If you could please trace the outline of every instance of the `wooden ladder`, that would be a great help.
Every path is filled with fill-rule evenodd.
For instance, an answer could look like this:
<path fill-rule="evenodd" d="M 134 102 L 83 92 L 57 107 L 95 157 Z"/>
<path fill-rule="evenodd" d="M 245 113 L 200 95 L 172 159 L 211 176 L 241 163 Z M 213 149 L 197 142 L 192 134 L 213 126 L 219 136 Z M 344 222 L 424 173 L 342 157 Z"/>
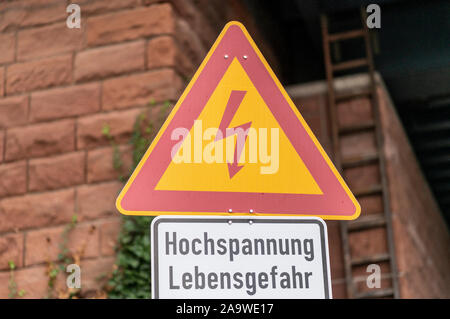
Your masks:
<path fill-rule="evenodd" d="M 359 29 L 331 34 L 327 33 L 329 28 L 327 16 L 321 15 L 321 23 L 328 90 L 328 100 L 331 129 L 332 149 L 334 157 L 334 162 L 338 170 L 343 173 L 346 169 L 376 164 L 379 169 L 379 184 L 369 185 L 362 189 L 352 189 L 357 198 L 378 194 L 382 198 L 384 211 L 377 214 L 369 214 L 365 215 L 363 210 L 358 220 L 340 222 L 340 228 L 344 261 L 346 288 L 348 298 L 373 298 L 388 297 L 399 298 L 397 270 L 393 240 L 389 192 L 387 185 L 385 163 L 383 151 L 383 138 L 380 125 L 380 116 L 378 96 L 376 90 L 374 67 L 369 31 L 365 22 L 367 17 L 362 9 L 361 15 L 363 28 Z M 379 227 L 384 227 L 386 231 L 387 252 L 362 258 L 356 258 L 352 256 L 349 241 L 349 237 L 352 232 L 366 232 Z M 355 267 L 366 266 L 370 264 L 376 264 L 384 262 L 389 264 L 390 273 L 386 275 L 391 280 L 390 288 L 370 289 L 364 292 L 358 291 L 357 284 L 353 275 Z M 339 125 L 337 108 L 339 103 L 365 97 L 369 99 L 372 115 L 372 120 L 345 127 Z M 363 67 L 368 69 L 369 85 L 367 89 L 353 93 L 340 94 L 336 92 L 334 84 L 334 72 L 353 69 Z M 364 154 L 351 158 L 342 158 L 340 148 L 340 138 L 345 135 L 366 133 L 373 132 L 375 136 L 376 147 L 377 151 L 375 154 Z M 330 43 L 357 38 L 364 39 L 366 57 L 333 64 L 331 57 L 330 48 Z"/>

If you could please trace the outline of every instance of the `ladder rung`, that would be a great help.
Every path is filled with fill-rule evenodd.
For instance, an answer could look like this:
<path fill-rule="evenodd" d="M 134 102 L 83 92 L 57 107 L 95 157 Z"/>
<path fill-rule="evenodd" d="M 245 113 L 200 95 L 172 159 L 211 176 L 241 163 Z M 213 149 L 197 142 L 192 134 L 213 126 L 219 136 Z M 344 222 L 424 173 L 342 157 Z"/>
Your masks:
<path fill-rule="evenodd" d="M 349 221 L 348 224 L 348 230 L 351 231 L 359 231 L 372 228 L 383 226 L 386 224 L 386 220 L 383 214 L 374 214 L 372 215 L 368 215 L 360 217 L 357 219 L 353 221 Z"/>
<path fill-rule="evenodd" d="M 343 40 L 361 37 L 365 36 L 364 35 L 364 29 L 358 29 L 356 30 L 352 30 L 344 32 L 337 33 L 331 34 L 328 35 L 328 39 L 331 43 L 333 41 L 338 41 Z"/>
<path fill-rule="evenodd" d="M 366 188 L 353 191 L 354 195 L 357 197 L 363 196 L 367 196 L 377 194 L 382 192 L 382 186 L 381 184 L 377 184 Z"/>
<path fill-rule="evenodd" d="M 361 59 L 357 59 L 339 63 L 337 64 L 332 65 L 333 72 L 334 71 L 338 71 L 355 68 L 363 66 L 366 66 L 368 63 L 367 59 L 363 58 Z"/>
<path fill-rule="evenodd" d="M 360 90 L 356 92 L 349 92 L 336 94 L 335 99 L 340 102 L 343 101 L 365 97 L 367 97 L 372 95 L 372 91 L 368 89 L 363 89 L 365 90 Z"/>
<path fill-rule="evenodd" d="M 367 154 L 356 157 L 348 158 L 343 160 L 342 163 L 342 168 L 347 169 L 345 168 L 349 168 L 356 167 L 366 165 L 377 161 L 379 157 L 377 153 L 373 154 Z"/>
<path fill-rule="evenodd" d="M 376 255 L 367 257 L 362 257 L 354 259 L 351 260 L 351 265 L 354 266 L 358 266 L 375 263 L 384 262 L 389 260 L 390 258 L 389 254 L 380 254 Z"/>
<path fill-rule="evenodd" d="M 394 292 L 392 288 L 386 288 L 384 289 L 379 289 L 377 290 L 364 292 L 356 294 L 355 298 L 359 299 L 368 298 L 378 298 L 385 297 L 394 296 Z"/>
<path fill-rule="evenodd" d="M 360 123 L 356 125 L 352 125 L 344 126 L 339 129 L 339 133 L 342 134 L 350 134 L 359 132 L 364 131 L 371 130 L 375 128 L 375 125 L 373 121 L 368 121 L 366 122 Z"/>

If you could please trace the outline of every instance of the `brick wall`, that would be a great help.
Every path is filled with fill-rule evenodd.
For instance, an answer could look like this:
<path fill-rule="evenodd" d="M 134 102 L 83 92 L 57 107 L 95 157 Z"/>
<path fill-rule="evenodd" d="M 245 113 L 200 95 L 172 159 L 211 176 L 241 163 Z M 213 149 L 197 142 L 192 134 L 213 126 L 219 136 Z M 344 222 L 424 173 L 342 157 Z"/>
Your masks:
<path fill-rule="evenodd" d="M 260 38 L 240 1 L 231 1 L 224 5 L 222 1 L 190 0 L 157 1 L 153 0 L 81 0 L 73 1 L 81 6 L 81 29 L 66 28 L 66 6 L 72 1 L 56 0 L 21 0 L 0 2 L 0 298 L 8 297 L 9 260 L 16 264 L 15 277 L 18 288 L 26 291 L 25 297 L 38 298 L 47 296 L 48 264 L 57 260 L 62 233 L 75 214 L 79 223 L 69 235 L 68 246 L 74 253 L 86 245 L 81 263 L 83 292 L 90 296 L 103 285 L 95 278 L 112 270 L 114 259 L 114 249 L 121 219 L 115 209 L 115 199 L 123 184 L 117 178 L 122 174 L 127 174 L 131 161 L 131 148 L 128 144 L 136 118 L 143 111 L 155 115 L 165 101 L 174 102 L 226 22 L 232 19 L 239 19 L 245 23 L 258 42 Z M 124 169 L 118 171 L 114 169 L 111 142 L 101 131 L 105 125 L 109 126 L 111 138 L 118 144 L 123 157 Z M 270 51 L 263 44 L 263 51 L 273 61 Z M 61 277 L 57 284 L 57 290 L 64 288 Z"/>
<path fill-rule="evenodd" d="M 450 241 L 450 236 L 448 228 L 416 160 L 412 149 L 389 97 L 385 90 L 379 90 L 382 96 L 381 111 L 385 141 L 385 151 L 387 158 L 387 168 L 389 180 L 390 192 L 392 197 L 391 205 L 399 275 L 400 291 L 402 298 L 450 298 Z"/>
<path fill-rule="evenodd" d="M 380 106 L 389 192 L 391 199 L 391 207 L 395 253 L 396 251 L 400 298 L 450 298 L 450 277 L 448 273 L 450 266 L 450 235 L 448 229 L 419 166 L 391 100 L 382 80 L 378 79 L 379 85 L 378 91 Z M 289 87 L 288 91 L 308 124 L 316 135 L 328 154 L 332 155 L 327 107 L 327 89 L 325 81 Z M 329 242 L 331 271 L 334 298 L 347 298 L 339 221 L 327 221 Z M 375 228 L 369 232 L 353 233 L 349 238 L 350 248 L 352 256 L 357 257 L 382 253 L 387 251 L 386 235 L 383 228 Z M 337 104 L 339 126 L 368 122 L 372 117 L 369 101 L 366 97 Z M 366 165 L 358 168 L 346 169 L 342 175 L 352 190 L 363 188 L 380 182 L 376 165 Z M 362 151 L 366 154 L 376 154 L 375 137 L 373 133 L 364 135 L 358 134 L 357 140 L 350 135 L 341 139 L 341 153 L 345 158 Z M 339 79 L 334 83 L 338 92 L 352 90 L 356 91 L 367 88 L 368 78 L 358 75 Z M 383 209 L 381 196 L 378 194 L 359 198 L 362 209 L 361 216 L 380 213 Z M 364 266 L 353 269 L 353 275 L 359 291 L 368 291 L 365 282 L 368 275 Z M 388 263 L 383 261 L 380 265 L 382 274 L 387 275 L 390 271 Z M 381 280 L 381 288 L 390 287 L 390 280 L 386 278 Z"/>

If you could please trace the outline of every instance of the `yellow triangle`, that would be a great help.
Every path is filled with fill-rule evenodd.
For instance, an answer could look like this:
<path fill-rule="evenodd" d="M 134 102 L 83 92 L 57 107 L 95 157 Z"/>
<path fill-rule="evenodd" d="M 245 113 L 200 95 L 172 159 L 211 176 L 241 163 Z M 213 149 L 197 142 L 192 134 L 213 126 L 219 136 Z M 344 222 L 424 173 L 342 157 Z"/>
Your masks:
<path fill-rule="evenodd" d="M 237 59 L 234 59 L 197 120 L 201 125 L 202 129 L 199 135 L 193 126 L 189 132 L 190 138 L 186 138 L 177 153 L 178 159 L 190 151 L 189 162 L 172 161 L 156 186 L 155 190 L 204 191 L 278 193 L 303 194 L 322 194 L 322 191 L 299 156 Z M 257 143 L 252 143 L 250 135 L 246 140 L 244 150 L 239 161 L 243 167 L 231 179 L 228 172 L 227 158 L 227 139 L 235 140 L 235 136 L 231 136 L 226 139 L 214 142 L 215 136 L 225 110 L 228 99 L 233 90 L 247 91 L 229 126 L 231 129 L 252 121 L 251 128 L 255 129 Z M 206 163 L 204 155 L 200 163 L 194 162 L 194 140 L 201 139 L 208 128 L 216 128 L 214 135 L 209 136 L 210 140 L 203 140 L 200 150 L 205 155 L 207 147 L 218 149 L 222 144 L 223 156 L 223 162 L 215 163 Z M 272 129 L 278 129 L 279 138 L 278 153 L 276 146 L 271 145 Z M 256 144 L 257 158 L 256 162 L 250 162 L 250 149 Z M 261 144 L 265 146 L 270 159 L 266 158 L 266 163 L 261 162 L 263 158 L 260 153 Z M 268 129 L 266 143 L 261 143 L 260 128 Z M 232 160 L 232 153 L 228 160 Z M 229 145 L 234 145 L 233 140 Z"/>

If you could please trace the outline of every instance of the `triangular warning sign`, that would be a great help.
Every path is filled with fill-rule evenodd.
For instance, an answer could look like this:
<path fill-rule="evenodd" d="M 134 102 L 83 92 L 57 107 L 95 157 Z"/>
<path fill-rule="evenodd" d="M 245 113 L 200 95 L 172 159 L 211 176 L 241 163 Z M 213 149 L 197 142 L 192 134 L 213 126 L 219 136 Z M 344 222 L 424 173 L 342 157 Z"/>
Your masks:
<path fill-rule="evenodd" d="M 261 54 L 244 27 L 239 22 L 230 22 L 225 27 L 120 194 L 116 204 L 121 213 L 131 215 L 193 214 L 228 215 L 290 215 L 317 216 L 327 219 L 354 219 L 359 216 L 360 206 L 351 192 Z"/>

